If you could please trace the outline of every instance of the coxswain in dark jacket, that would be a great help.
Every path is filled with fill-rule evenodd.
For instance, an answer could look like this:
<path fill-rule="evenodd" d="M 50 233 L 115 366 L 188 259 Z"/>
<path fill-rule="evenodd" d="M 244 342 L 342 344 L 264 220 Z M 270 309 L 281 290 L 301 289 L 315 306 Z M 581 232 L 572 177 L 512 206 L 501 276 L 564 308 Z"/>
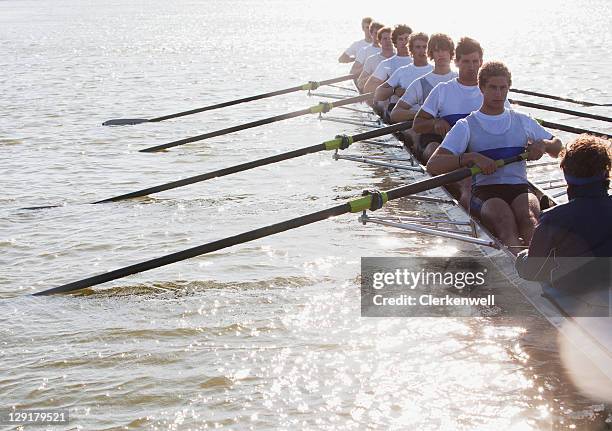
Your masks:
<path fill-rule="evenodd" d="M 612 258 L 612 197 L 608 194 L 610 169 L 612 162 L 611 142 L 586 135 L 582 135 L 568 147 L 561 164 L 567 182 L 568 203 L 556 206 L 542 213 L 539 223 L 534 233 L 528 252 L 522 252 L 518 257 L 516 263 L 517 272 L 522 278 L 547 283 L 568 293 L 576 293 L 610 288 L 610 277 Z"/>

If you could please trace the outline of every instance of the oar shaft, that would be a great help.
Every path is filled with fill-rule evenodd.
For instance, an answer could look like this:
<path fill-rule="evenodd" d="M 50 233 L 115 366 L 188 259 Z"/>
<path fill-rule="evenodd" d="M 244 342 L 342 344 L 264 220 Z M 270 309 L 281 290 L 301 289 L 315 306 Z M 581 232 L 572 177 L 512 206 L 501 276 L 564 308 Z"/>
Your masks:
<path fill-rule="evenodd" d="M 280 90 L 269 92 L 234 100 L 223 102 L 216 104 L 172 114 L 171 114 L 149 119 L 148 122 L 158 122 L 170 119 L 194 114 L 211 110 L 218 109 L 235 105 L 263 99 L 273 97 L 298 91 L 304 90 L 305 85 L 300 85 Z M 353 75 L 345 75 L 339 77 L 317 82 L 316 84 L 320 86 L 342 82 L 353 78 Z"/>
<path fill-rule="evenodd" d="M 318 144 L 312 146 L 247 162 L 229 167 L 179 180 L 160 185 L 147 188 L 95 202 L 94 204 L 119 201 L 148 195 L 212 179 L 236 173 L 289 159 L 320 151 L 325 150 L 325 144 Z"/>
<path fill-rule="evenodd" d="M 562 113 L 575 116 L 609 122 L 612 122 L 612 118 L 599 115 L 581 112 L 572 110 L 544 105 L 523 101 L 519 101 L 511 99 L 508 99 L 511 104 L 527 107 L 550 111 L 555 112 Z"/>
<path fill-rule="evenodd" d="M 37 296 L 65 293 L 82 289 L 153 269 L 236 245 L 296 228 L 350 212 L 350 206 L 346 203 L 334 207 L 250 231 L 220 240 L 205 244 L 122 268 L 63 285 L 33 294 Z"/>
<path fill-rule="evenodd" d="M 182 145 L 223 135 L 260 126 L 313 113 L 313 107 L 300 110 L 243 124 L 183 139 L 143 149 L 139 152 L 154 152 Z M 327 103 L 332 107 L 337 107 L 360 102 L 372 97 L 372 93 L 362 95 L 337 101 Z"/>
<path fill-rule="evenodd" d="M 540 97 L 555 100 L 568 102 L 578 104 L 585 106 L 601 106 L 600 104 L 589 102 L 576 100 L 574 99 L 563 97 L 546 94 L 533 91 L 512 88 L 508 91 L 516 93 Z"/>
<path fill-rule="evenodd" d="M 359 212 L 370 208 L 372 201 L 372 196 L 366 196 L 343 204 L 285 221 L 198 246 L 101 274 L 36 293 L 35 296 L 65 293 L 93 286 L 201 255 L 299 227 L 351 212 Z M 478 167 L 464 168 L 438 176 L 383 192 L 383 202 L 418 193 L 475 175 L 481 171 Z M 526 153 L 512 158 L 496 161 L 497 165 L 501 166 L 525 159 Z"/>
<path fill-rule="evenodd" d="M 583 133 L 600 136 L 606 139 L 611 139 L 612 137 L 609 135 L 604 133 L 586 129 L 574 127 L 548 121 L 537 119 L 537 121 L 544 127 L 564 131 L 571 133 L 579 134 L 583 134 Z"/>
<path fill-rule="evenodd" d="M 119 201 L 148 195 L 220 177 L 225 176 L 282 161 L 329 149 L 326 143 L 322 143 L 287 152 L 274 155 L 206 173 L 163 184 L 147 188 L 102 200 L 93 203 L 94 204 Z M 381 136 L 410 128 L 412 123 L 411 121 L 407 121 L 390 126 L 354 135 L 351 137 L 352 142 L 356 142 Z"/>
<path fill-rule="evenodd" d="M 228 134 L 243 130 L 249 129 L 276 122 L 301 116 L 310 113 L 310 109 L 306 109 L 297 111 L 251 122 L 226 128 L 207 133 L 173 141 L 168 143 L 139 150 L 141 152 L 154 152 L 194 142 Z"/>

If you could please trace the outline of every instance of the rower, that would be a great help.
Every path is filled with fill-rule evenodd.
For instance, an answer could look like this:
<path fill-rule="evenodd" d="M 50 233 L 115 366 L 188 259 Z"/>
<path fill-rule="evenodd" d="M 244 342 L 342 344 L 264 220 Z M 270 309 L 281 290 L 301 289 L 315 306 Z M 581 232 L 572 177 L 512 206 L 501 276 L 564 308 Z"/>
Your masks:
<path fill-rule="evenodd" d="M 364 65 L 367 58 L 381 51 L 381 49 L 377 39 L 377 33 L 384 25 L 378 22 L 374 21 L 370 23 L 369 30 L 372 43 L 358 50 L 356 55 L 355 60 L 351 68 L 350 73 L 351 74 L 358 76 L 361 74 Z"/>
<path fill-rule="evenodd" d="M 451 70 L 450 65 L 455 53 L 455 49 L 454 44 L 451 38 L 445 34 L 437 33 L 430 37 L 427 47 L 427 56 L 434 61 L 434 67 L 433 71 L 416 80 L 408 87 L 403 95 L 393 109 L 390 116 L 392 124 L 413 119 L 416 114 L 433 88 L 440 82 L 446 82 L 457 77 L 457 73 Z M 425 160 L 427 160 L 435 148 L 433 148 L 429 154 L 425 156 Z M 413 139 L 416 143 L 419 137 L 414 134 Z"/>
<path fill-rule="evenodd" d="M 524 279 L 550 282 L 557 288 L 567 292 L 582 293 L 589 289 L 598 287 L 597 278 L 607 272 L 607 284 L 602 284 L 606 288 L 610 288 L 610 261 L 606 259 L 584 259 L 612 257 L 612 198 L 609 194 L 610 174 L 612 163 L 612 142 L 589 135 L 581 135 L 569 145 L 562 157 L 561 165 L 567 184 L 568 203 L 552 207 L 541 215 L 528 250 L 521 253 L 517 258 L 516 265 L 517 272 Z M 604 265 L 602 270 L 598 265 Z"/>
<path fill-rule="evenodd" d="M 483 174 L 474 177 L 469 205 L 470 212 L 480 219 L 489 230 L 508 247 L 519 247 L 530 242 L 540 211 L 538 199 L 529 190 L 525 162 L 516 162 L 498 169 L 494 160 L 511 157 L 527 151 L 529 160 L 538 160 L 545 152 L 556 158 L 563 147 L 561 142 L 528 116 L 506 108 L 506 97 L 511 84 L 511 74 L 506 66 L 499 62 L 488 62 L 482 66 L 477 76 L 478 87 L 482 93 L 482 106 L 455 124 L 431 157 L 427 165 L 427 171 L 434 175 L 475 164 L 481 169 Z M 444 133 L 449 125 L 447 120 L 431 118 L 421 120 L 428 123 L 429 128 Z M 429 101 L 438 88 L 454 86 L 462 85 L 454 80 L 439 85 L 432 91 L 420 112 L 428 109 Z M 461 60 L 466 60 L 476 68 L 480 61 L 481 53 L 461 55 Z"/>
<path fill-rule="evenodd" d="M 407 135 L 413 139 L 416 152 L 427 160 L 439 146 L 445 136 L 458 119 L 466 117 L 470 112 L 478 110 L 482 104 L 482 95 L 477 84 L 478 69 L 482 65 L 483 49 L 477 41 L 464 36 L 457 44 L 455 52 L 455 64 L 458 69 L 458 77 L 444 83 L 441 83 L 432 89 L 415 116 L 412 132 Z M 458 195 L 460 203 L 465 207 L 469 207 L 471 188 L 471 178 L 451 184 L 448 188 L 453 194 Z"/>
<path fill-rule="evenodd" d="M 381 48 L 380 52 L 374 54 L 367 58 L 364 64 L 363 70 L 357 80 L 357 86 L 360 91 L 365 92 L 363 87 L 370 76 L 381 62 L 386 59 L 389 59 L 395 55 L 394 47 L 392 39 L 392 29 L 389 27 L 383 27 L 378 30 L 376 37 Z"/>
<path fill-rule="evenodd" d="M 412 29 L 406 25 L 397 25 L 392 32 L 391 37 L 393 43 L 397 51 L 397 54 L 380 62 L 374 71 L 369 77 L 365 84 L 363 89 L 364 93 L 374 92 L 378 86 L 388 79 L 398 68 L 411 64 L 413 61 L 408 48 L 409 39 Z"/>
<path fill-rule="evenodd" d="M 372 40 L 369 29 L 369 26 L 372 21 L 372 17 L 364 17 L 361 22 L 361 27 L 364 34 L 364 39 L 359 40 L 352 43 L 342 54 L 338 59 L 338 62 L 343 63 L 350 63 L 354 61 L 357 53 L 360 49 L 365 47 L 371 44 Z"/>
<path fill-rule="evenodd" d="M 408 46 L 410 53 L 413 59 L 413 63 L 403 67 L 398 68 L 385 82 L 377 87 L 374 96 L 374 102 L 380 102 L 388 105 L 387 109 L 387 113 L 391 111 L 398 98 L 402 96 L 405 90 L 413 81 L 430 72 L 434 69 L 427 61 L 427 45 L 429 37 L 424 32 L 410 34 Z"/>

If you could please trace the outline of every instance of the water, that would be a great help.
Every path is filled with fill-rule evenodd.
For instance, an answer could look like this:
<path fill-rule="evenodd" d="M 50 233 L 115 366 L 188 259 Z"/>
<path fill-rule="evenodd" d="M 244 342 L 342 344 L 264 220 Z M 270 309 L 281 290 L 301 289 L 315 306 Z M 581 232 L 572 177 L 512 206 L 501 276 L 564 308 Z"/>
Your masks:
<path fill-rule="evenodd" d="M 432 15 L 427 5 L 377 11 L 370 3 L 335 4 L 264 1 L 36 2 L 0 1 L 0 57 L 3 106 L 0 118 L 0 155 L 3 167 L 3 192 L 0 198 L 0 408 L 70 408 L 72 429 L 200 429 L 224 426 L 234 429 L 290 428 L 331 429 L 563 429 L 600 427 L 605 416 L 596 402 L 580 395 L 561 370 L 553 331 L 535 315 L 525 319 L 363 319 L 359 317 L 359 260 L 361 256 L 474 255 L 478 252 L 469 245 L 357 223 L 355 216 L 344 216 L 105 284 L 80 296 L 33 298 L 27 294 L 338 204 L 359 195 L 364 188 L 386 188 L 411 180 L 411 175 L 334 160 L 325 152 L 128 202 L 92 206 L 85 203 L 330 139 L 339 132 L 356 133 L 356 127 L 325 122 L 307 116 L 184 146 L 159 154 L 137 153 L 138 149 L 260 118 L 305 108 L 319 102 L 298 93 L 165 122 L 110 128 L 100 124 L 110 118 L 151 117 L 345 74 L 348 68 L 334 60 L 357 37 L 360 18 L 369 14 L 386 23 L 407 22 L 413 29 L 479 38 L 489 59 L 503 59 L 513 70 L 515 87 L 601 102 L 610 102 L 610 7 L 607 1 L 526 2 L 501 8 L 478 2 L 465 11 Z M 552 113 L 537 114 L 548 120 L 610 133 L 606 124 Z M 431 204 L 393 204 L 383 211 L 433 211 Z M 31 212 L 17 208 L 62 203 L 60 208 Z M 589 112 L 611 115 L 610 108 L 588 108 Z"/>

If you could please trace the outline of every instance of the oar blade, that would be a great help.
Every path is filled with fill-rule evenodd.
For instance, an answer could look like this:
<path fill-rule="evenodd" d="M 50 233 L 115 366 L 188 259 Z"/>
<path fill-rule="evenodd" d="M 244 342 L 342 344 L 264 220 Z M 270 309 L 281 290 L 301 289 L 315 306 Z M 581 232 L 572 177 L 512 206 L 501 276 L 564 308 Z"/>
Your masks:
<path fill-rule="evenodd" d="M 149 119 L 140 119 L 136 118 L 138 119 L 114 119 L 108 120 L 101 124 L 104 126 L 111 126 L 130 125 L 134 125 L 149 122 Z"/>

